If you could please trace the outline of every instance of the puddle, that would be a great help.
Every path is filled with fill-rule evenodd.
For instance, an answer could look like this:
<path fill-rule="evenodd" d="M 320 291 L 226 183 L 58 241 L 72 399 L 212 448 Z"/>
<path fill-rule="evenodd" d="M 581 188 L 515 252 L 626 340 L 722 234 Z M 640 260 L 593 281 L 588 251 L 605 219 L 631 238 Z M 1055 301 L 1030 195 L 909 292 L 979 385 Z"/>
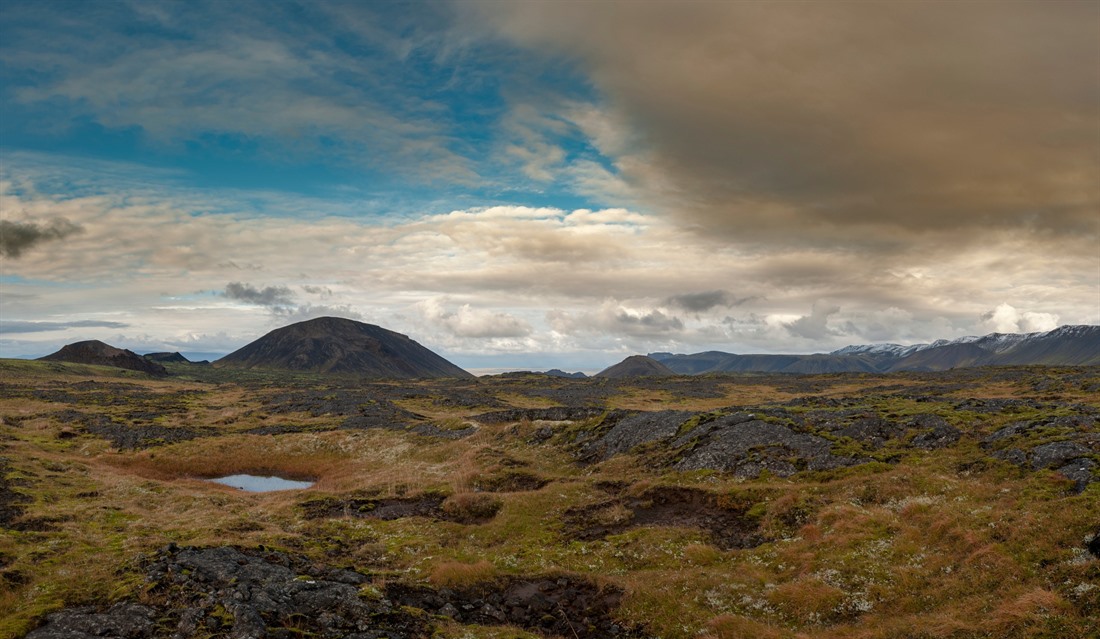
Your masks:
<path fill-rule="evenodd" d="M 224 477 L 209 479 L 209 481 L 251 492 L 266 492 L 286 490 L 298 490 L 311 487 L 315 482 L 309 481 L 297 481 L 284 479 L 276 476 L 257 476 L 245 474 L 238 474 Z"/>

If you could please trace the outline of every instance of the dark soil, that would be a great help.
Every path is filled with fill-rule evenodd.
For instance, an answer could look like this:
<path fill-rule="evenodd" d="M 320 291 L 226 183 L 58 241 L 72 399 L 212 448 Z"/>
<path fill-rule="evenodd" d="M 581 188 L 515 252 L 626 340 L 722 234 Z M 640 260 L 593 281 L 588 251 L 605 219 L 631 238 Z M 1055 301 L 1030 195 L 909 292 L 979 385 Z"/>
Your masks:
<path fill-rule="evenodd" d="M 441 521 L 450 521 L 466 524 L 483 523 L 494 518 L 501 505 L 497 499 L 486 496 L 471 495 L 468 499 L 446 503 L 446 496 L 435 492 L 418 496 L 387 498 L 354 498 L 342 499 L 329 497 L 309 500 L 300 505 L 305 517 L 311 519 L 342 517 L 352 517 L 377 519 L 386 521 L 410 517 L 423 517 Z"/>
<path fill-rule="evenodd" d="M 569 639 L 601 639 L 617 637 L 642 637 L 638 629 L 626 627 L 615 620 L 612 614 L 619 605 L 623 594 L 619 588 L 598 586 L 575 576 L 562 575 L 531 579 L 515 577 L 503 579 L 461 590 L 443 589 L 436 590 L 427 587 L 392 584 L 386 587 L 386 596 L 397 604 L 423 609 L 433 614 L 449 617 L 466 624 L 493 625 L 511 625 L 538 632 L 546 636 Z"/>
<path fill-rule="evenodd" d="M 32 501 L 29 497 L 14 490 L 14 482 L 8 479 L 8 474 L 11 470 L 9 459 L 0 456 L 0 528 L 12 529 L 16 522 L 23 514 L 22 504 Z"/>
<path fill-rule="evenodd" d="M 550 480 L 526 471 L 509 470 L 504 472 L 476 479 L 474 483 L 476 489 L 488 492 L 524 492 L 538 490 L 549 484 Z"/>
<path fill-rule="evenodd" d="M 758 534 L 758 522 L 746 514 L 753 504 L 749 502 L 728 498 L 698 489 L 675 487 L 656 487 L 636 497 L 622 497 L 588 506 L 569 509 L 565 513 L 565 535 L 582 540 L 600 539 L 640 526 L 663 526 L 697 528 L 708 532 L 712 543 L 723 549 L 755 547 L 767 541 Z M 629 513 L 624 515 L 623 508 Z"/>

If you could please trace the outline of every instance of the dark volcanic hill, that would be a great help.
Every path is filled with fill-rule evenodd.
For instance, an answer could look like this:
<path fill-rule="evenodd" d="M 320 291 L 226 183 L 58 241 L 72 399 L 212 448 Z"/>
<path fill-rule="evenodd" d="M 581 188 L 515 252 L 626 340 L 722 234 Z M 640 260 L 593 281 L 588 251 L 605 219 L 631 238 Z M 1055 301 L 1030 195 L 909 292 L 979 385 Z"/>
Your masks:
<path fill-rule="evenodd" d="M 143 357 L 149 360 L 160 363 L 192 363 L 188 359 L 178 352 L 158 352 L 154 353 L 146 353 Z"/>
<path fill-rule="evenodd" d="M 651 357 L 638 355 L 628 357 L 621 362 L 610 367 L 596 374 L 595 377 L 612 378 L 622 378 L 652 376 L 665 376 L 676 375 L 677 373 Z"/>
<path fill-rule="evenodd" d="M 54 353 L 38 359 L 42 361 L 53 361 L 108 366 L 138 371 L 157 376 L 168 376 L 167 370 L 160 364 L 146 359 L 129 350 L 117 348 L 97 340 L 88 340 L 67 345 Z"/>
<path fill-rule="evenodd" d="M 215 362 L 216 367 L 246 369 L 251 368 L 352 374 L 370 377 L 411 379 L 420 378 L 473 377 L 472 375 L 404 335 L 373 325 L 342 318 L 324 317 L 294 324 L 275 330 Z"/>

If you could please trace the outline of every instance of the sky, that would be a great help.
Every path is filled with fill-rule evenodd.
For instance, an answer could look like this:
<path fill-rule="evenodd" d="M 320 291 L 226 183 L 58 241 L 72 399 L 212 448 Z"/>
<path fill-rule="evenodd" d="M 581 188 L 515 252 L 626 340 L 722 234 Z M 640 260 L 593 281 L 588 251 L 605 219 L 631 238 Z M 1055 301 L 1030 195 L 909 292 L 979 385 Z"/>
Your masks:
<path fill-rule="evenodd" d="M 632 354 L 654 352 L 812 353 L 863 343 L 911 344 L 995 332 L 1032 332 L 1100 321 L 1100 2 L 909 2 L 478 1 L 449 2 L 6 0 L 0 6 L 0 357 L 39 357 L 77 340 L 97 339 L 138 352 L 173 351 L 214 359 L 288 323 L 331 314 L 398 330 L 469 370 L 599 370 Z"/>

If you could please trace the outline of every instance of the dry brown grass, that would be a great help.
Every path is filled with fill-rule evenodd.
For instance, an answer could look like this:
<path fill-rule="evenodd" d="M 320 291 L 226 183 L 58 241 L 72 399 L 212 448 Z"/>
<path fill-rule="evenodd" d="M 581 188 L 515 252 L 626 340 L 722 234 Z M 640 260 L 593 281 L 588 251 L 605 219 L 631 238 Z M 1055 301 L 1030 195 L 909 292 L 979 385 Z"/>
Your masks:
<path fill-rule="evenodd" d="M 786 635 L 778 629 L 742 616 L 726 614 L 711 619 L 706 625 L 706 634 L 701 635 L 699 639 L 780 639 Z"/>
<path fill-rule="evenodd" d="M 472 564 L 453 561 L 442 562 L 433 567 L 429 575 L 429 581 L 438 587 L 459 588 L 468 587 L 494 579 L 498 573 L 492 564 L 485 559 Z"/>

